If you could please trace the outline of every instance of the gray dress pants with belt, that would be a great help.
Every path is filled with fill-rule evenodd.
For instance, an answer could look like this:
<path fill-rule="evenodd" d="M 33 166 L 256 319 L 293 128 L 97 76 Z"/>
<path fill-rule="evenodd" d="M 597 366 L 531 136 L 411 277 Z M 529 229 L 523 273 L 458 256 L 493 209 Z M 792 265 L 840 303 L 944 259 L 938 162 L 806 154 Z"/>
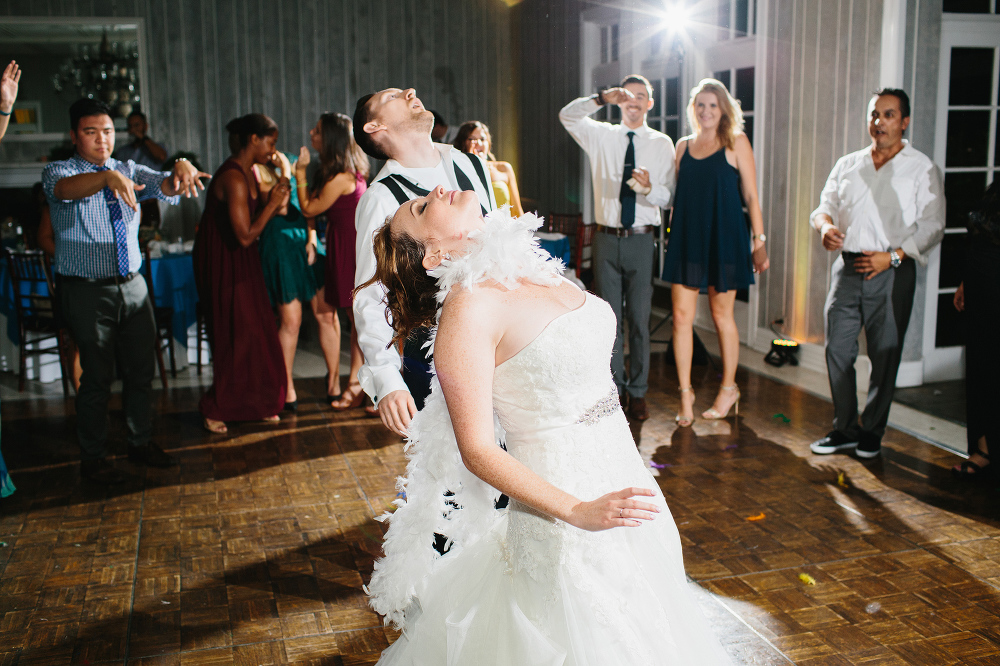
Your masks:
<path fill-rule="evenodd" d="M 108 455 L 108 406 L 116 365 L 122 378 L 122 401 L 126 420 L 128 445 L 136 447 L 148 446 L 152 429 L 151 386 L 155 371 L 154 347 L 156 336 L 154 315 L 145 280 L 140 275 L 120 285 L 99 285 L 63 278 L 58 281 L 58 296 L 62 315 L 79 350 L 82 369 L 80 388 L 76 396 L 77 430 L 83 461 L 102 458 Z"/>
<path fill-rule="evenodd" d="M 599 232 L 594 234 L 592 244 L 595 287 L 597 294 L 611 305 L 618 323 L 611 364 L 612 373 L 620 396 L 626 394 L 638 398 L 644 398 L 648 388 L 650 345 L 650 332 L 649 327 L 652 293 L 652 270 L 654 255 L 653 233 L 643 233 L 625 237 Z M 624 354 L 624 318 L 629 321 L 629 371 L 626 378 Z"/>
<path fill-rule="evenodd" d="M 826 360 L 834 407 L 834 429 L 856 442 L 861 434 L 880 440 L 885 431 L 915 291 L 915 262 L 910 259 L 904 260 L 899 268 L 886 270 L 869 280 L 855 271 L 851 254 L 845 253 L 833 264 L 831 285 L 826 302 Z M 858 339 L 862 326 L 865 330 L 868 356 L 871 362 L 871 373 L 866 404 L 859 425 L 855 365 L 859 350 Z"/>

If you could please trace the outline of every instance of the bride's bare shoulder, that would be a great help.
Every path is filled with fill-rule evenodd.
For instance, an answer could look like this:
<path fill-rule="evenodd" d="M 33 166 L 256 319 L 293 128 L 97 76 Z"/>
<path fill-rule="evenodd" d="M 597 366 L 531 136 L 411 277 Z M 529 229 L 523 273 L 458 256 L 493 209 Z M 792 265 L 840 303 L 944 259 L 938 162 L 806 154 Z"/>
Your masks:
<path fill-rule="evenodd" d="M 471 288 L 457 286 L 452 289 L 444 302 L 439 323 L 439 333 L 455 328 L 465 329 L 470 328 L 483 329 L 500 318 L 505 305 L 505 295 L 510 291 L 493 281 L 484 281 Z"/>

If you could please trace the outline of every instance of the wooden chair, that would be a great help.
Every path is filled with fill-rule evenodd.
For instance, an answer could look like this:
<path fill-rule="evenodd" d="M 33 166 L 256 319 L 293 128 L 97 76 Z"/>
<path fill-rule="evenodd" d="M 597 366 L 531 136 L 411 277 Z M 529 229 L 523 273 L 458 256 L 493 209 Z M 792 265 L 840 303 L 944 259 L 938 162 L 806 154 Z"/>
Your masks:
<path fill-rule="evenodd" d="M 163 356 L 164 345 L 169 350 L 171 374 L 176 379 L 176 365 L 172 331 L 173 327 L 174 308 L 157 306 L 155 297 L 150 254 L 148 248 L 144 250 L 143 276 L 146 282 L 150 300 L 153 307 L 157 334 L 154 346 L 163 389 L 167 389 L 168 385 Z"/>
<path fill-rule="evenodd" d="M 47 257 L 39 250 L 16 251 L 3 248 L 13 291 L 14 302 L 19 328 L 19 391 L 24 391 L 26 383 L 26 363 L 28 355 L 35 356 L 58 353 L 64 396 L 69 397 L 70 362 L 66 352 L 66 333 L 55 314 L 55 290 Z M 37 344 L 49 340 L 56 340 L 56 348 L 38 348 Z M 35 344 L 35 349 L 28 349 L 27 344 Z"/>
<path fill-rule="evenodd" d="M 592 258 L 589 251 L 595 230 L 595 224 L 583 224 L 583 217 L 581 213 L 572 214 L 550 213 L 547 219 L 546 231 L 550 232 L 561 233 L 569 237 L 572 249 L 571 254 L 570 266 L 574 268 L 579 279 L 585 269 L 592 267 Z"/>

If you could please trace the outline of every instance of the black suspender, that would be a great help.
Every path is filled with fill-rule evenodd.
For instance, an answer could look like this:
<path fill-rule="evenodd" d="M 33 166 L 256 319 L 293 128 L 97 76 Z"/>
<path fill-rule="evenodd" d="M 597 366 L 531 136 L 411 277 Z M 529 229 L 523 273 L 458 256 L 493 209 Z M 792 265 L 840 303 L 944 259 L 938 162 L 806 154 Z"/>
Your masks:
<path fill-rule="evenodd" d="M 376 182 L 386 185 L 400 205 L 412 200 L 403 189 L 405 188 L 418 197 L 426 196 L 430 192 L 399 174 L 390 174 Z M 490 185 L 479 159 L 470 154 L 466 153 L 474 167 L 482 183 L 488 198 Z M 456 179 L 459 186 L 463 191 L 475 190 L 474 186 L 465 173 L 459 168 L 457 164 L 453 163 Z M 484 216 L 489 212 L 481 202 L 481 209 Z"/>

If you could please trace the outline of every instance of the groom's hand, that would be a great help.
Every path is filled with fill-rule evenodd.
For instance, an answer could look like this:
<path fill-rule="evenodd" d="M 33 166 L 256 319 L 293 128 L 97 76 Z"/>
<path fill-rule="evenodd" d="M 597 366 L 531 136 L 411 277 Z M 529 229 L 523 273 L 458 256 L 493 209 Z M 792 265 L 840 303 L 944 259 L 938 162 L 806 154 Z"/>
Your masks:
<path fill-rule="evenodd" d="M 388 394 L 378 402 L 378 413 L 384 425 L 393 432 L 405 437 L 409 434 L 407 430 L 411 420 L 417 411 L 412 395 L 406 390 L 397 390 Z"/>

